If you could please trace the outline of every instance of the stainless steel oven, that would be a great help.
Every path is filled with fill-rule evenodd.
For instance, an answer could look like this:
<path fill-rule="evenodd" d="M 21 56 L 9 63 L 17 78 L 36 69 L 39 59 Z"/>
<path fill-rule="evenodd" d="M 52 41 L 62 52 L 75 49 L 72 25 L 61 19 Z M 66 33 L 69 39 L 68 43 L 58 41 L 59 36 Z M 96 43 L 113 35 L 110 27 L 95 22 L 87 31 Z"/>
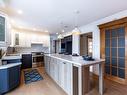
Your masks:
<path fill-rule="evenodd" d="M 33 66 L 38 66 L 36 67 L 44 66 L 44 53 L 42 52 L 32 52 L 32 56 Z"/>

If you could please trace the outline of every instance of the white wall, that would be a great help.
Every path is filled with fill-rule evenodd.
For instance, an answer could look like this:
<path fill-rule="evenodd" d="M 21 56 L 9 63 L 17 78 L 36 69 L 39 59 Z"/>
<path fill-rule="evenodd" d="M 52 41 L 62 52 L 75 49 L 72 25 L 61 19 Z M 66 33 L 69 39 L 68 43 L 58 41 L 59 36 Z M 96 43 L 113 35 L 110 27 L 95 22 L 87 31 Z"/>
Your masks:
<path fill-rule="evenodd" d="M 85 25 L 81 27 L 80 28 L 82 34 L 85 33 L 92 32 L 93 34 L 93 56 L 94 58 L 98 58 L 99 60 L 100 56 L 100 31 L 97 25 L 98 25 L 108 22 L 118 19 L 125 17 L 127 17 L 127 10 L 120 12 L 113 15 L 99 20 L 94 22 L 87 25 Z M 99 65 L 95 66 L 94 65 L 94 70 L 95 74 L 98 74 L 98 69 L 99 71 L 98 66 Z M 78 49 L 80 49 L 79 47 Z"/>
<path fill-rule="evenodd" d="M 12 29 L 11 34 L 12 36 L 11 43 L 12 41 L 11 45 L 14 46 L 15 46 L 15 35 L 16 33 L 19 34 L 19 46 L 24 47 L 31 47 L 31 43 L 36 43 L 43 44 L 43 46 L 48 47 L 50 47 L 50 35 L 47 33 L 34 31 L 30 31 L 22 29 Z"/>

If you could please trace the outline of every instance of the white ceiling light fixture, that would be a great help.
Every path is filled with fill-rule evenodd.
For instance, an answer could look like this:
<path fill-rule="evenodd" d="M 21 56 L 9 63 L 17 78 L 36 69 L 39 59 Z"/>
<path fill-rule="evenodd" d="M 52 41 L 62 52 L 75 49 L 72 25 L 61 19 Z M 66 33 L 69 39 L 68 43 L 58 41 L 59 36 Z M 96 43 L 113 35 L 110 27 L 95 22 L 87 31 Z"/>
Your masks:
<path fill-rule="evenodd" d="M 63 38 L 63 34 L 61 34 L 65 32 L 63 22 L 61 20 L 60 25 L 61 30 L 62 29 L 60 33 L 55 33 L 59 36 L 56 36 L 59 38 L 57 39 L 62 39 Z M 60 35 L 58 35 L 58 34 L 59 34 Z"/>
<path fill-rule="evenodd" d="M 50 31 L 47 30 L 44 32 L 48 33 Z"/>
<path fill-rule="evenodd" d="M 14 23 L 16 22 L 12 19 L 10 20 L 13 25 Z"/>
<path fill-rule="evenodd" d="M 78 26 L 78 22 L 77 19 L 78 21 L 78 16 L 80 12 L 77 10 L 74 11 L 75 17 L 74 15 L 75 18 L 74 19 L 75 23 L 74 21 L 75 26 L 74 24 L 74 31 L 73 29 L 72 34 L 79 35 L 81 31 L 80 30 Z"/>
<path fill-rule="evenodd" d="M 80 35 L 81 30 L 80 32 L 79 28 L 75 27 L 75 28 L 72 32 L 72 34 L 76 35 Z"/>
<path fill-rule="evenodd" d="M 64 33 L 65 31 L 63 28 L 62 32 Z"/>
<path fill-rule="evenodd" d="M 19 29 L 23 29 L 23 27 L 22 26 L 18 26 Z"/>
<path fill-rule="evenodd" d="M 32 29 L 35 31 L 38 29 L 34 28 Z"/>
<path fill-rule="evenodd" d="M 64 25 L 62 21 L 61 22 L 60 24 L 62 31 L 63 34 L 65 31 L 65 27 L 67 26 Z"/>
<path fill-rule="evenodd" d="M 22 13 L 23 15 L 23 11 L 22 10 L 18 10 L 17 13 L 21 15 Z"/>
<path fill-rule="evenodd" d="M 63 37 L 63 35 L 61 33 L 59 36 L 58 34 L 58 39 L 62 39 Z"/>

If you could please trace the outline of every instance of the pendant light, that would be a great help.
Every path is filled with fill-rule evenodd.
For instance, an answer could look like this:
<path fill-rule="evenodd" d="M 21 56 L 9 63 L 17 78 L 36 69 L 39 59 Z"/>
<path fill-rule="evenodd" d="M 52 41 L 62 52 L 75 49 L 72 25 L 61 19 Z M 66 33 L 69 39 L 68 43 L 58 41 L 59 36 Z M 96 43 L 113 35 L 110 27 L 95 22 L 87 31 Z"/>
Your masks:
<path fill-rule="evenodd" d="M 60 39 L 64 38 L 62 34 L 62 33 L 66 32 L 65 31 L 63 27 L 63 22 L 61 20 L 60 26 L 62 30 L 60 31 L 63 32 L 58 35 L 58 39 Z"/>
<path fill-rule="evenodd" d="M 78 16 L 80 12 L 77 10 L 74 11 L 75 17 L 74 15 L 75 18 L 74 19 L 75 23 L 74 21 L 75 26 L 74 24 L 74 31 L 73 29 L 72 34 L 79 35 L 81 31 L 80 30 L 78 27 L 78 23 L 77 19 L 78 21 Z"/>

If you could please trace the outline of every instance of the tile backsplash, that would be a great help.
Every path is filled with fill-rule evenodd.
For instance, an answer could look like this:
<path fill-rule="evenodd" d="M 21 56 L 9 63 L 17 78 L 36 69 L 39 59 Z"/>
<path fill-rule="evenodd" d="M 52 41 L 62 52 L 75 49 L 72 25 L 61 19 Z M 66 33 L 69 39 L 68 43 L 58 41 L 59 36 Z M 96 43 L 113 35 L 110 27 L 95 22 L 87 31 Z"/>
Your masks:
<path fill-rule="evenodd" d="M 37 45 L 31 45 L 31 47 L 9 47 L 8 46 L 7 53 L 11 54 L 12 53 L 27 53 L 36 52 L 40 52 L 49 53 L 49 47 L 45 47 L 41 45 L 35 44 Z"/>

